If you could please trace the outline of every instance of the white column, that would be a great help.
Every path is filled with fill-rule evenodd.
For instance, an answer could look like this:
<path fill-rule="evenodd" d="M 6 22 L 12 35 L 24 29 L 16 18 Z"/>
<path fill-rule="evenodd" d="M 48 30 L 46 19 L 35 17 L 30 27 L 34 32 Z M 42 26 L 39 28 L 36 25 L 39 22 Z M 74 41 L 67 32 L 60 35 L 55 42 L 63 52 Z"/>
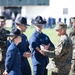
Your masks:
<path fill-rule="evenodd" d="M 0 16 L 4 10 L 4 7 L 0 6 Z"/>
<path fill-rule="evenodd" d="M 25 17 L 26 15 L 26 6 L 22 6 L 21 13 L 21 15 Z"/>

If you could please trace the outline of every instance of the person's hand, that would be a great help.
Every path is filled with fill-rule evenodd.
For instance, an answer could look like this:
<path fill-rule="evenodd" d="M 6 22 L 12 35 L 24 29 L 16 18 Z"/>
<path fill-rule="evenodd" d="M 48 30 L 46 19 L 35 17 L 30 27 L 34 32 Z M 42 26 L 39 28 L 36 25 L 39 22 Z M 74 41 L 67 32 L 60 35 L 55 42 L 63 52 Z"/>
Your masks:
<path fill-rule="evenodd" d="M 31 57 L 31 53 L 29 52 L 25 52 L 24 51 L 23 56 L 27 58 Z"/>
<path fill-rule="evenodd" d="M 42 50 L 48 50 L 50 46 L 50 44 L 46 45 L 43 44 L 40 46 Z"/>
<path fill-rule="evenodd" d="M 44 56 L 45 56 L 44 50 L 40 50 L 39 52 Z"/>
<path fill-rule="evenodd" d="M 3 73 L 3 75 L 8 75 L 8 72 L 5 70 Z"/>

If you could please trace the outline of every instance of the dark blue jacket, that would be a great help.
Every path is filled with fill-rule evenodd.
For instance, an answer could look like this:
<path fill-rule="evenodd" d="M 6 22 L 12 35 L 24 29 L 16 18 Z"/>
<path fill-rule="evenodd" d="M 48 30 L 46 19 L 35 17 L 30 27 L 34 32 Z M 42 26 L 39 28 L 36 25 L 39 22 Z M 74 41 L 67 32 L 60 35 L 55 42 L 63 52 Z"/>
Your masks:
<path fill-rule="evenodd" d="M 27 58 L 25 57 L 23 57 L 23 53 L 31 50 L 29 48 L 29 43 L 27 38 L 26 35 L 22 34 L 21 33 L 22 40 L 23 41 L 19 43 L 18 46 L 17 46 L 21 54 L 21 66 L 22 74 L 25 75 L 31 75 L 31 69 Z"/>
<path fill-rule="evenodd" d="M 8 48 L 6 54 L 5 65 L 5 69 L 9 74 L 7 75 L 22 75 L 21 72 L 21 56 L 19 51 L 15 44 L 12 42 Z"/>
<path fill-rule="evenodd" d="M 35 31 L 30 38 L 29 43 L 30 43 L 30 47 L 32 54 L 32 61 L 34 65 L 37 64 L 45 64 L 45 62 L 48 61 L 48 57 L 47 56 L 43 56 L 40 52 L 36 50 L 36 47 L 39 47 L 40 49 L 40 45 L 45 44 L 43 45 L 48 45 L 50 42 L 50 47 L 54 48 L 54 47 L 53 43 L 52 43 L 47 35 L 43 33 L 38 33 L 40 32 Z M 47 63 L 48 63 L 49 62 L 47 62 Z"/>
<path fill-rule="evenodd" d="M 27 37 L 23 34 L 21 34 L 22 40 L 23 41 L 19 43 L 18 46 L 17 46 L 20 51 L 22 57 L 23 59 L 23 53 L 31 50 L 29 48 L 29 43 Z"/>

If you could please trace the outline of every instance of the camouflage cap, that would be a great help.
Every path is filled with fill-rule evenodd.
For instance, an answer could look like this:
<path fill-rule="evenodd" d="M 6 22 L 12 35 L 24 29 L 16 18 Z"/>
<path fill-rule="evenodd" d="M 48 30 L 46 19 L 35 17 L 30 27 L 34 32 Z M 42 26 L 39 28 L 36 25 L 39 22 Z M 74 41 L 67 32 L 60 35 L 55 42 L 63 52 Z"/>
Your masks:
<path fill-rule="evenodd" d="M 57 26 L 53 29 L 58 30 L 62 28 L 67 28 L 67 24 L 66 24 L 62 22 L 59 22 L 55 25 Z"/>
<path fill-rule="evenodd" d="M 71 22 L 75 22 L 75 17 L 71 17 Z"/>

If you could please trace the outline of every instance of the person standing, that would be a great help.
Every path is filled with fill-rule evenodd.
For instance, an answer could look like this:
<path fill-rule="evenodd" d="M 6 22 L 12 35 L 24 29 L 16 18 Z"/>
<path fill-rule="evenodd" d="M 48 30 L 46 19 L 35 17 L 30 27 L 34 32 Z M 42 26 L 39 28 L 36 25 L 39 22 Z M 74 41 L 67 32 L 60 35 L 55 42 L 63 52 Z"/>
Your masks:
<path fill-rule="evenodd" d="M 46 47 L 47 49 L 52 48 L 54 48 L 54 45 L 53 44 L 47 35 L 42 32 L 43 25 L 46 24 L 46 20 L 45 22 L 41 16 L 37 16 L 33 21 L 33 26 L 34 24 L 35 31 L 31 36 L 29 41 L 30 45 L 30 49 L 32 54 L 31 59 L 32 57 L 32 62 L 34 75 L 47 75 L 47 71 L 46 66 L 48 64 L 49 60 L 47 56 L 45 56 L 44 51 L 43 53 L 43 49 L 42 51 L 40 47 L 42 45 Z"/>
<path fill-rule="evenodd" d="M 8 33 L 9 39 L 10 41 L 11 39 L 11 43 L 8 48 L 6 53 L 5 66 L 5 70 L 2 75 L 22 75 L 21 70 L 21 57 L 19 49 L 18 50 L 17 45 L 22 41 L 21 38 L 20 34 L 21 34 L 19 30 L 17 29 L 13 29 L 9 35 Z"/>
<path fill-rule="evenodd" d="M 1 15 L 0 16 L 0 75 L 2 75 L 4 71 L 4 63 L 6 54 L 7 44 L 7 34 L 11 32 L 9 31 L 4 28 L 5 24 L 5 16 Z"/>
<path fill-rule="evenodd" d="M 74 75 L 75 73 L 75 17 L 72 17 L 71 20 L 72 28 L 70 29 L 69 36 L 71 38 L 73 45 L 73 53 L 72 62 L 72 66 L 71 70 Z"/>
<path fill-rule="evenodd" d="M 15 16 L 13 12 L 12 14 L 12 18 L 11 16 L 12 22 L 12 26 L 11 27 L 12 29 L 16 28 L 15 25 Z"/>
<path fill-rule="evenodd" d="M 72 48 L 73 50 L 72 45 L 73 47 L 72 42 L 69 36 L 66 34 L 67 24 L 66 24 L 62 22 L 58 22 L 55 28 L 57 35 L 60 36 L 60 39 L 58 43 L 55 48 L 55 55 L 53 60 L 55 61 L 55 64 L 58 69 L 58 72 L 52 72 L 52 75 L 69 75 L 71 67 L 72 53 Z"/>
<path fill-rule="evenodd" d="M 17 46 L 20 51 L 21 55 L 21 67 L 22 75 L 31 75 L 31 70 L 30 65 L 27 58 L 31 57 L 31 53 L 29 47 L 29 45 L 27 37 L 23 32 L 25 32 L 27 28 L 28 24 L 27 23 L 27 19 L 25 17 L 19 16 L 18 16 L 15 21 L 17 29 L 19 29 L 21 33 L 22 41 L 22 42 L 17 45 L 19 46 Z"/>

